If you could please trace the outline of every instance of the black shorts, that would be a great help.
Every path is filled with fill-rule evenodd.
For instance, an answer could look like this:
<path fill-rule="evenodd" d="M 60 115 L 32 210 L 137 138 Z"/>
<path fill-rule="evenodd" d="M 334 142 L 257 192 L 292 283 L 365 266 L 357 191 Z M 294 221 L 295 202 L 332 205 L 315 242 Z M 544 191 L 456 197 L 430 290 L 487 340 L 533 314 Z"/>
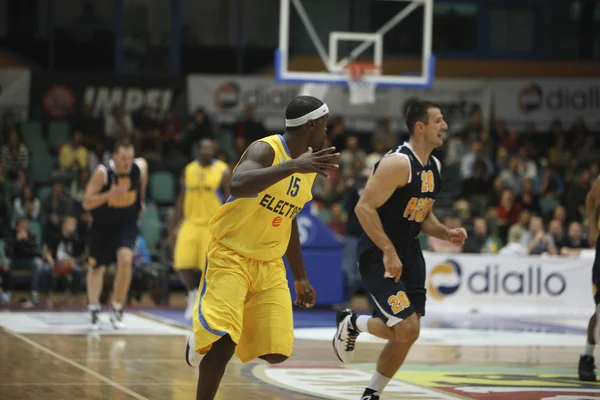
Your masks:
<path fill-rule="evenodd" d="M 593 265 L 592 272 L 592 284 L 595 304 L 598 305 L 600 304 L 600 236 L 596 242 L 596 253 Z"/>
<path fill-rule="evenodd" d="M 366 249 L 359 257 L 359 268 L 366 289 L 372 297 L 376 305 L 373 312 L 373 316 L 383 319 L 388 326 L 392 326 L 416 312 L 425 316 L 426 289 L 425 285 L 426 271 L 424 257 L 418 240 L 409 239 L 408 243 L 397 251 L 403 266 L 402 278 L 397 282 L 390 278 L 384 278 L 385 270 L 383 262 L 383 253 L 377 248 Z"/>
<path fill-rule="evenodd" d="M 138 226 L 128 226 L 112 229 L 97 229 L 92 228 L 89 241 L 89 263 L 92 268 L 97 268 L 103 266 L 108 266 L 117 261 L 117 252 L 119 248 L 127 248 L 134 249 L 139 231 Z"/>

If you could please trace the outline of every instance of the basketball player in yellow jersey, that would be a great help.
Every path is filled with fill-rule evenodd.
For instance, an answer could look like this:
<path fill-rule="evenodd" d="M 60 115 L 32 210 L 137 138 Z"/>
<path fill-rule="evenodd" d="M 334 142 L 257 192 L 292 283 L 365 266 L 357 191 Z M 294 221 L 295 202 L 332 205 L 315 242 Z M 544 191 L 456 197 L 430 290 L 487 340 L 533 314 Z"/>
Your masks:
<path fill-rule="evenodd" d="M 181 181 L 181 192 L 177 201 L 175 213 L 170 225 L 169 234 L 170 243 L 174 251 L 174 266 L 188 293 L 188 302 L 185 314 L 186 319 L 191 320 L 200 278 L 200 271 L 204 270 L 210 236 L 208 225 L 209 221 L 223 203 L 229 196 L 229 185 L 231 177 L 228 165 L 224 162 L 216 159 L 216 145 L 212 139 L 202 139 L 199 143 L 198 159 L 187 165 L 182 174 Z M 183 222 L 176 237 L 177 228 L 183 217 Z"/>
<path fill-rule="evenodd" d="M 326 125 L 329 112 L 327 105 L 314 97 L 301 96 L 294 99 L 286 108 L 286 133 L 261 139 L 251 144 L 234 170 L 230 186 L 231 196 L 210 221 L 209 226 L 212 236 L 209 246 L 207 266 L 203 275 L 193 316 L 193 334 L 188 341 L 185 361 L 191 366 L 200 365 L 196 399 L 209 400 L 214 398 L 227 364 L 235 352 L 243 363 L 259 358 L 273 364 L 283 362 L 291 355 L 294 337 L 293 331 L 292 304 L 282 257 L 286 256 L 294 276 L 297 300 L 295 304 L 304 307 L 313 307 L 317 297 L 308 280 L 301 253 L 298 227 L 295 218 L 312 196 L 311 192 L 316 173 L 325 174 L 325 170 L 337 168 L 335 148 L 321 149 L 326 138 Z"/>

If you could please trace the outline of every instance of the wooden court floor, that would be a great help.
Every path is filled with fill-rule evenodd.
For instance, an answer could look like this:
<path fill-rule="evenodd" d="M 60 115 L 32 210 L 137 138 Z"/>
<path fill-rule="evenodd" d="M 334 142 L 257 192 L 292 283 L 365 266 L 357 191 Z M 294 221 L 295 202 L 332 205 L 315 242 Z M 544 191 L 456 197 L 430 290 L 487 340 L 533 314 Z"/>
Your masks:
<path fill-rule="evenodd" d="M 152 336 L 26 335 L 0 329 L 0 400 L 125 399 L 152 399 L 173 400 L 195 399 L 197 372 L 184 363 L 182 355 L 185 338 L 180 336 Z M 410 351 L 405 367 L 397 377 L 404 382 L 403 373 L 409 380 L 409 391 L 389 394 L 382 399 L 453 399 L 470 398 L 493 399 L 600 399 L 600 384 L 581 385 L 576 378 L 576 363 L 581 349 L 574 347 L 507 347 L 428 345 L 418 344 Z M 359 343 L 355 359 L 349 370 L 341 369 L 327 341 L 297 340 L 294 355 L 279 369 L 275 368 L 265 372 L 266 364 L 259 362 L 243 365 L 235 358 L 228 368 L 217 399 L 269 400 L 331 398 L 360 398 L 360 394 L 350 395 L 363 387 L 371 372 L 381 344 Z M 466 386 L 482 385 L 493 389 L 491 396 L 480 394 L 481 388 L 473 390 L 476 395 L 445 392 L 439 388 Z M 497 388 L 503 385 L 524 387 L 523 392 L 512 392 Z M 550 397 L 535 397 L 532 393 L 541 387 Z M 335 397 L 336 389 L 342 397 Z"/>

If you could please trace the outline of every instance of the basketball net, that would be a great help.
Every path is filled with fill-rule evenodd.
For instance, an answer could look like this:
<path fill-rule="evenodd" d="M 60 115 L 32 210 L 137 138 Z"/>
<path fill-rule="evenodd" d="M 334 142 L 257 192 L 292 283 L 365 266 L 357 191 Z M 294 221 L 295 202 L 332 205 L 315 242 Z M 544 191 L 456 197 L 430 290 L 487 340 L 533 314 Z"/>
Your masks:
<path fill-rule="evenodd" d="M 344 66 L 344 71 L 346 75 L 350 94 L 349 100 L 351 104 L 357 105 L 364 104 L 370 104 L 375 103 L 376 99 L 375 93 L 376 87 L 376 82 L 373 78 L 379 75 L 381 71 L 381 69 L 378 65 L 366 63 L 351 63 Z"/>

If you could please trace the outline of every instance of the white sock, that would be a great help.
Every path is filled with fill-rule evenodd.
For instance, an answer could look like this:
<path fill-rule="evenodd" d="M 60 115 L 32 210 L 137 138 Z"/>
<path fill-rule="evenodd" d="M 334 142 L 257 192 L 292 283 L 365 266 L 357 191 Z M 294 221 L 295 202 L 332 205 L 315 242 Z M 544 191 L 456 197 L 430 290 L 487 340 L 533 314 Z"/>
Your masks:
<path fill-rule="evenodd" d="M 355 324 L 359 331 L 364 332 L 368 332 L 368 321 L 371 317 L 367 315 L 360 315 L 356 318 L 356 322 Z"/>
<path fill-rule="evenodd" d="M 89 304 L 88 306 L 88 310 L 91 311 L 99 311 L 101 308 L 99 304 Z"/>
<path fill-rule="evenodd" d="M 596 344 L 591 344 L 586 342 L 585 348 L 584 350 L 584 355 L 592 356 L 594 355 L 595 345 Z"/>
<path fill-rule="evenodd" d="M 371 389 L 379 393 L 382 393 L 385 388 L 388 384 L 392 378 L 388 378 L 382 375 L 377 372 L 375 372 L 371 379 L 371 380 L 367 387 L 369 389 Z"/>
<path fill-rule="evenodd" d="M 112 301 L 112 306 L 113 310 L 118 311 L 122 310 L 123 306 L 121 303 L 113 302 Z"/>

